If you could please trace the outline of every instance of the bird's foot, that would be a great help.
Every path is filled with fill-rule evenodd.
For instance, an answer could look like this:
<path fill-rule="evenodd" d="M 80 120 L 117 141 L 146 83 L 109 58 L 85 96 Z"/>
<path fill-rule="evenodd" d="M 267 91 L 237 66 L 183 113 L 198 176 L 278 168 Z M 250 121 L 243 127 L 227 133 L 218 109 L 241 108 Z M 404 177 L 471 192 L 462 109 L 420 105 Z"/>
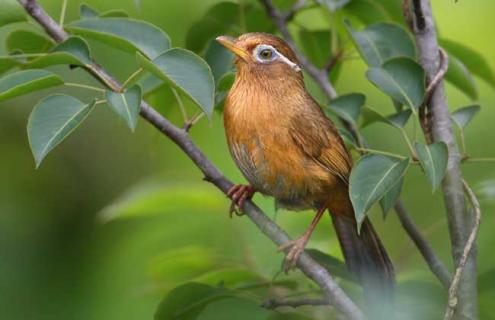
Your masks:
<path fill-rule="evenodd" d="M 229 211 L 229 216 L 232 218 L 233 213 L 234 215 L 241 216 L 245 214 L 242 211 L 243 206 L 245 201 L 252 198 L 256 190 L 252 186 L 248 185 L 235 185 L 227 192 L 227 196 L 232 199 L 232 202 Z"/>
<path fill-rule="evenodd" d="M 303 236 L 295 240 L 290 241 L 278 247 L 278 251 L 284 251 L 289 248 L 290 248 L 285 257 L 283 267 L 284 272 L 286 273 L 295 267 L 300 256 L 304 250 L 309 238 L 307 235 L 303 235 Z"/>

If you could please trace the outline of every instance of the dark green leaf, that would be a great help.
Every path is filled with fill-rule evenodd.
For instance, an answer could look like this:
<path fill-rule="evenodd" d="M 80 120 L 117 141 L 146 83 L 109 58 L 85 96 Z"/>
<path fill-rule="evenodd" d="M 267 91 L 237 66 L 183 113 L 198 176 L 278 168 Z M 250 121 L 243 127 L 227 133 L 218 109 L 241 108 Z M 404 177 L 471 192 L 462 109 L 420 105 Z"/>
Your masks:
<path fill-rule="evenodd" d="M 432 186 L 432 190 L 435 191 L 440 184 L 444 176 L 447 167 L 448 157 L 448 148 L 444 142 L 436 142 L 429 145 L 425 145 L 418 143 L 415 144 L 415 147 L 417 155 L 422 167 L 424 170 L 429 181 Z"/>
<path fill-rule="evenodd" d="M 366 98 L 363 94 L 357 93 L 349 93 L 351 94 L 342 95 L 335 99 L 331 101 L 325 111 L 329 111 L 334 113 L 340 117 L 352 123 L 356 123 L 360 115 L 363 106 L 365 102 Z"/>
<path fill-rule="evenodd" d="M 301 44 L 303 51 L 313 64 L 320 68 L 324 66 L 327 62 L 331 54 L 331 43 L 332 45 L 331 33 L 327 30 L 310 31 L 305 29 L 301 29 L 299 35 Z"/>
<path fill-rule="evenodd" d="M 463 92 L 472 99 L 474 100 L 478 98 L 478 92 L 476 84 L 470 72 L 462 62 L 454 56 L 450 55 L 449 58 L 449 63 L 447 72 L 445 75 L 445 79 L 455 86 Z"/>
<path fill-rule="evenodd" d="M 71 96 L 56 94 L 43 99 L 37 104 L 30 115 L 27 128 L 29 141 L 35 160 L 37 168 L 48 153 L 61 142 L 84 121 L 96 103 L 87 104 Z"/>
<path fill-rule="evenodd" d="M 99 13 L 94 9 L 88 5 L 84 3 L 83 2 L 80 6 L 80 18 L 83 19 L 91 18 L 95 18 L 99 16 Z"/>
<path fill-rule="evenodd" d="M 454 121 L 458 127 L 462 130 L 467 126 L 474 116 L 478 113 L 480 109 L 480 105 L 473 105 L 469 106 L 463 107 L 455 111 L 451 116 Z"/>
<path fill-rule="evenodd" d="M 412 113 L 411 109 L 407 109 L 399 112 L 395 114 L 388 116 L 387 117 L 388 122 L 394 126 L 398 128 L 403 128 L 406 124 L 410 117 Z"/>
<path fill-rule="evenodd" d="M 389 120 L 385 117 L 373 109 L 369 107 L 365 106 L 366 107 L 363 107 L 361 112 L 362 116 L 362 120 L 360 126 L 361 127 L 363 128 L 367 126 L 376 122 L 380 122 L 388 124 L 390 124 Z"/>
<path fill-rule="evenodd" d="M 131 52 L 138 50 L 151 59 L 153 59 L 170 48 L 170 39 L 162 30 L 153 25 L 143 21 L 126 18 L 90 18 L 73 22 L 65 27 L 73 33 L 104 42 L 105 44 Z"/>
<path fill-rule="evenodd" d="M 235 293 L 229 290 L 222 288 L 217 288 L 199 283 L 192 282 L 181 285 L 170 291 L 164 299 L 160 303 L 154 317 L 155 320 L 174 320 L 178 319 L 185 320 L 194 320 L 208 304 L 214 301 L 231 297 L 236 297 Z"/>
<path fill-rule="evenodd" d="M 340 135 L 342 138 L 344 142 L 349 148 L 352 147 L 356 147 L 357 145 L 357 143 L 355 139 L 351 133 L 348 133 L 350 132 L 342 128 L 338 130 Z"/>
<path fill-rule="evenodd" d="M 329 10 L 332 12 L 334 12 L 342 8 L 348 4 L 352 0 L 316 0 L 316 2 L 324 6 Z"/>
<path fill-rule="evenodd" d="M 104 12 L 100 14 L 100 16 L 106 18 L 117 17 L 128 18 L 129 16 L 129 15 L 125 10 L 121 9 L 112 9 L 114 10 L 109 10 Z"/>
<path fill-rule="evenodd" d="M 218 84 L 220 80 L 225 74 L 231 70 L 233 66 L 232 62 L 234 57 L 232 53 L 223 46 L 218 43 L 219 42 L 212 40 L 209 44 L 206 50 L 205 59 L 211 68 L 216 84 Z"/>
<path fill-rule="evenodd" d="M 217 86 L 217 90 L 215 94 L 215 109 L 221 111 L 223 111 L 224 103 L 229 91 L 235 80 L 235 73 L 231 72 L 229 72 L 219 79 Z"/>
<path fill-rule="evenodd" d="M 192 52 L 181 48 L 174 48 L 162 54 L 151 62 L 142 55 L 137 52 L 137 58 L 138 62 L 141 66 L 155 75 L 168 82 L 186 94 L 210 117 L 213 111 L 215 87 L 213 76 L 210 68 L 206 62 L 198 56 Z"/>
<path fill-rule="evenodd" d="M 127 90 L 123 93 L 118 93 L 111 91 L 107 91 L 106 95 L 106 99 L 111 108 L 124 120 L 133 133 L 136 127 L 139 114 L 142 94 L 141 89 L 137 84 Z"/>
<path fill-rule="evenodd" d="M 384 156 L 375 154 L 368 154 L 359 159 L 351 173 L 350 182 L 350 197 L 354 208 L 356 220 L 359 228 L 363 221 L 367 212 L 375 202 L 379 200 L 403 177 L 409 165 L 409 159 L 399 160 Z"/>
<path fill-rule="evenodd" d="M 468 68 L 470 72 L 478 76 L 488 83 L 493 87 L 495 87 L 495 74 L 487 60 L 480 54 L 475 50 L 468 47 L 461 43 L 446 39 L 441 39 L 440 42 L 441 46 L 450 54 L 457 58 Z"/>
<path fill-rule="evenodd" d="M 9 70 L 22 64 L 21 63 L 21 62 L 13 57 L 1 57 L 0 60 L 0 75 Z"/>
<path fill-rule="evenodd" d="M 392 20 L 391 16 L 386 9 L 387 7 L 382 4 L 383 0 L 379 1 L 371 0 L 353 0 L 343 8 L 344 14 L 352 16 L 356 18 L 365 25 Z"/>
<path fill-rule="evenodd" d="M 403 28 L 397 25 L 388 23 L 380 23 L 372 25 L 361 31 L 353 30 L 350 24 L 346 23 L 347 28 L 351 35 L 363 59 L 372 67 L 380 67 L 387 61 L 393 58 L 402 57 L 408 57 L 415 60 L 415 48 L 411 38 Z"/>
<path fill-rule="evenodd" d="M 385 218 L 390 210 L 391 209 L 395 206 L 400 197 L 404 180 L 404 177 L 402 177 L 383 197 L 379 202 L 381 208 L 383 213 L 384 217 Z"/>
<path fill-rule="evenodd" d="M 305 252 L 310 255 L 313 259 L 326 269 L 334 276 L 354 282 L 356 282 L 356 279 L 353 274 L 350 273 L 344 262 L 331 256 L 320 251 L 316 249 L 306 249 Z"/>
<path fill-rule="evenodd" d="M 53 73 L 45 70 L 26 70 L 24 71 L 19 71 L 15 73 L 8 74 L 0 79 L 0 101 L 23 95 L 31 92 L 58 85 L 63 83 L 61 78 Z"/>
<path fill-rule="evenodd" d="M 408 58 L 399 57 L 386 61 L 381 68 L 377 67 L 373 67 L 368 70 L 366 74 L 369 80 L 385 93 L 397 101 L 409 107 L 415 113 L 419 107 L 423 102 L 425 91 L 425 74 L 421 66 L 414 61 Z"/>
<path fill-rule="evenodd" d="M 28 63 L 25 67 L 28 68 L 44 68 L 48 66 L 64 64 L 69 65 L 78 65 L 83 66 L 91 63 L 91 56 L 88 45 L 85 40 L 77 36 L 73 36 L 61 43 L 51 50 L 49 54 L 35 59 Z"/>
<path fill-rule="evenodd" d="M 12 23 L 24 21 L 27 21 L 27 19 L 25 11 L 19 3 L 15 0 L 0 0 L 0 27 Z"/>
<path fill-rule="evenodd" d="M 46 52 L 52 48 L 55 44 L 52 40 L 41 34 L 29 31 L 21 30 L 16 30 L 11 32 L 8 36 L 6 40 L 6 46 L 7 50 L 11 53 L 16 51 L 20 51 L 27 54 L 38 53 L 42 53 Z"/>

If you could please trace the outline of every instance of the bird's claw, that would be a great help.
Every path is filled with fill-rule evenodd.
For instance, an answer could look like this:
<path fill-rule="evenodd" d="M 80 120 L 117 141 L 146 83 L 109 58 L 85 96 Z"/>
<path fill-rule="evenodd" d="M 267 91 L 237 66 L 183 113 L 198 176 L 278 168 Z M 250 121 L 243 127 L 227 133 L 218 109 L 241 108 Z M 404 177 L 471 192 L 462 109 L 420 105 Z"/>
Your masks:
<path fill-rule="evenodd" d="M 284 272 L 287 274 L 290 270 L 295 268 L 300 256 L 304 250 L 308 239 L 304 236 L 298 239 L 290 241 L 278 247 L 278 251 L 284 251 L 290 248 L 290 250 L 288 251 L 284 260 L 283 267 Z"/>
<path fill-rule="evenodd" d="M 256 191 L 254 188 L 248 185 L 235 185 L 227 192 L 227 196 L 232 199 L 232 202 L 229 211 L 229 215 L 232 219 L 233 214 L 241 216 L 245 214 L 241 211 L 245 201 L 252 198 L 252 197 Z"/>

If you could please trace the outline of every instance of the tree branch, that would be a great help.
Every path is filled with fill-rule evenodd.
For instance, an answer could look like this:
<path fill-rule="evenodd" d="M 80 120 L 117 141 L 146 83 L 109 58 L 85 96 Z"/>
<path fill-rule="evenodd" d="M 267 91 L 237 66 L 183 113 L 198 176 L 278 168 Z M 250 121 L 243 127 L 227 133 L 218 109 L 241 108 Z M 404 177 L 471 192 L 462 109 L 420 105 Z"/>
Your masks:
<path fill-rule="evenodd" d="M 275 309 L 281 307 L 290 307 L 295 308 L 303 306 L 316 306 L 329 305 L 328 301 L 324 299 L 301 298 L 299 299 L 276 299 L 272 298 L 267 300 L 262 303 L 262 307 L 269 309 Z"/>
<path fill-rule="evenodd" d="M 444 89 L 443 81 L 439 81 L 433 90 L 425 110 L 429 119 L 427 128 L 422 128 L 428 140 L 431 128 L 431 135 L 432 141 L 443 141 L 448 147 L 449 153 L 447 170 L 442 183 L 443 194 L 445 203 L 453 256 L 456 267 L 460 264 L 467 238 L 473 224 L 473 218 L 472 214 L 466 214 L 461 170 L 460 165 L 461 158 L 453 131 Z M 418 49 L 419 57 L 422 66 L 426 72 L 428 83 L 432 82 L 441 64 L 440 49 L 438 45 L 436 29 L 429 0 L 413 0 L 413 31 Z M 468 257 L 462 278 L 460 279 L 458 314 L 459 319 L 478 319 L 477 296 L 476 249 L 473 243 L 472 253 Z"/>
<path fill-rule="evenodd" d="M 233 185 L 206 157 L 202 151 L 198 149 L 185 130 L 176 127 L 143 100 L 141 104 L 140 115 L 180 147 L 202 172 L 207 180 L 226 193 Z M 303 253 L 297 263 L 297 267 L 308 277 L 317 283 L 325 294 L 327 301 L 332 304 L 350 319 L 360 320 L 365 318 L 363 313 L 337 284 L 328 272 L 307 254 Z M 286 243 L 290 240 L 287 234 L 265 214 L 252 201 L 246 201 L 243 209 L 247 216 L 257 225 L 260 230 L 278 246 Z M 57 43 L 63 41 L 69 36 L 39 5 L 35 0 L 18 0 L 25 9 L 45 30 Z M 114 91 L 119 92 L 122 88 L 121 84 L 94 62 L 88 69 L 92 74 Z"/>
<path fill-rule="evenodd" d="M 337 93 L 330 81 L 326 70 L 320 70 L 309 61 L 297 48 L 292 37 L 288 31 L 287 20 L 283 19 L 283 14 L 279 13 L 270 0 L 260 0 L 267 12 L 279 29 L 287 43 L 293 48 L 302 66 L 317 83 L 325 94 L 329 100 L 337 98 Z M 399 210 L 398 215 L 403 227 L 416 245 L 426 261 L 430 268 L 444 286 L 447 288 L 450 282 L 450 274 L 448 270 L 438 257 L 436 256 L 428 242 L 422 235 L 414 224 L 403 204 L 399 199 Z M 356 127 L 344 119 L 340 119 L 344 125 L 351 133 L 359 145 L 358 151 L 362 153 L 366 153 L 361 137 Z"/>

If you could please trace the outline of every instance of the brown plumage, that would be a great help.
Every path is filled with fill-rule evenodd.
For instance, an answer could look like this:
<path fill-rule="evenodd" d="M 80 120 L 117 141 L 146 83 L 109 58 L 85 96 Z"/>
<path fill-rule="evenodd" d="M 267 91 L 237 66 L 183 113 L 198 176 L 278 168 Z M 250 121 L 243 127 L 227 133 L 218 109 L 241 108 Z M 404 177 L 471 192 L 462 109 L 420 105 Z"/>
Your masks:
<path fill-rule="evenodd" d="M 284 249 L 291 247 L 287 256 L 288 267 L 295 263 L 324 211 L 330 209 L 348 266 L 361 278 L 371 270 L 387 285 L 393 283 L 393 270 L 392 265 L 381 243 L 368 220 L 364 224 L 361 235 L 357 236 L 353 211 L 348 194 L 348 181 L 352 165 L 352 159 L 335 126 L 324 114 L 318 104 L 305 89 L 302 75 L 295 54 L 283 40 L 275 36 L 261 33 L 248 33 L 236 39 L 223 36 L 216 39 L 236 54 L 235 64 L 237 69 L 236 79 L 226 100 L 224 111 L 224 122 L 227 140 L 232 156 L 249 183 L 249 187 L 235 186 L 229 194 L 241 208 L 244 200 L 257 191 L 275 198 L 278 206 L 294 210 L 315 209 L 317 214 L 309 229 L 301 238 L 284 246 Z"/>

